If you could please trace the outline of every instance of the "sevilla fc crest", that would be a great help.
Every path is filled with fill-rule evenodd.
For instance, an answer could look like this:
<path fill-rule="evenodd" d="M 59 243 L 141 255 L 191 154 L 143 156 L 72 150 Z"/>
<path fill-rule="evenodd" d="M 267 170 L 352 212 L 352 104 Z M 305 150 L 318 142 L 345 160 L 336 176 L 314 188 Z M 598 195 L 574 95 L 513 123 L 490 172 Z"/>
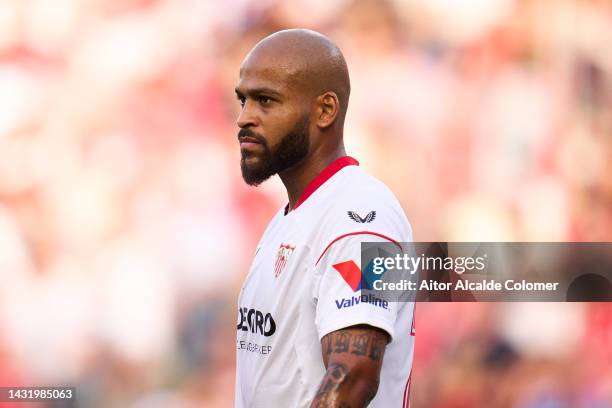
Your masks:
<path fill-rule="evenodd" d="M 274 275 L 276 279 L 282 272 L 289 259 L 290 256 L 295 248 L 295 245 L 285 244 L 281 243 L 278 250 L 274 267 Z"/>

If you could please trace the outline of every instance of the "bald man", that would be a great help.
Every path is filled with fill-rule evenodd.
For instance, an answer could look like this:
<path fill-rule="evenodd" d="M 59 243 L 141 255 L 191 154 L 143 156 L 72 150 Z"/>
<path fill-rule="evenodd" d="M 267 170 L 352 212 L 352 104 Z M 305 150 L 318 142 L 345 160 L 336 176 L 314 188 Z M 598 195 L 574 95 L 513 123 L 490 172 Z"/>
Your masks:
<path fill-rule="evenodd" d="M 345 154 L 343 128 L 349 100 L 350 84 L 346 62 L 339 48 L 325 36 L 310 30 L 296 29 L 276 32 L 259 42 L 244 59 L 235 91 L 241 106 L 238 121 L 242 177 L 248 185 L 256 186 L 277 173 L 288 192 L 288 203 L 274 216 L 258 244 L 252 265 L 240 292 L 237 331 L 237 367 L 235 405 L 239 407 L 407 407 L 409 399 L 410 377 L 414 346 L 414 303 L 393 303 L 361 293 L 361 242 L 404 242 L 412 240 L 411 227 L 395 196 L 386 186 L 360 169 L 357 160 Z"/>

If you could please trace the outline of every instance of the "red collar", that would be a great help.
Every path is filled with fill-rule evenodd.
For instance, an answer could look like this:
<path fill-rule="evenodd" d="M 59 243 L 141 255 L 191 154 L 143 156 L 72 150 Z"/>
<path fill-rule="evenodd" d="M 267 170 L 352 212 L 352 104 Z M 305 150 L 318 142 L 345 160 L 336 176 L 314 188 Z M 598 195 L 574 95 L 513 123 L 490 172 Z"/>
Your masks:
<path fill-rule="evenodd" d="M 337 159 L 329 165 L 307 185 L 292 211 L 296 209 L 323 184 L 344 167 L 352 165 L 359 165 L 359 162 L 355 159 L 349 156 L 344 156 Z M 289 211 L 289 202 L 285 207 L 284 215 L 287 215 Z"/>

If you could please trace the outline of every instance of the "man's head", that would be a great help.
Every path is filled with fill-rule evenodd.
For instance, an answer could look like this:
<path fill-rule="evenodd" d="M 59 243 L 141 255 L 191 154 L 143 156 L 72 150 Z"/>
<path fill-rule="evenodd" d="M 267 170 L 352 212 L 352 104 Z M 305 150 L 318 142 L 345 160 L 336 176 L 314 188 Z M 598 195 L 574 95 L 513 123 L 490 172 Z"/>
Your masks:
<path fill-rule="evenodd" d="M 237 123 L 240 128 L 238 135 L 241 145 L 241 166 L 243 178 L 249 185 L 257 185 L 273 175 L 291 169 L 313 155 L 324 154 L 337 148 L 342 141 L 342 132 L 350 91 L 348 71 L 343 55 L 335 44 L 326 37 L 314 31 L 302 29 L 282 30 L 265 38 L 252 49 L 242 63 L 236 93 L 242 107 Z"/>

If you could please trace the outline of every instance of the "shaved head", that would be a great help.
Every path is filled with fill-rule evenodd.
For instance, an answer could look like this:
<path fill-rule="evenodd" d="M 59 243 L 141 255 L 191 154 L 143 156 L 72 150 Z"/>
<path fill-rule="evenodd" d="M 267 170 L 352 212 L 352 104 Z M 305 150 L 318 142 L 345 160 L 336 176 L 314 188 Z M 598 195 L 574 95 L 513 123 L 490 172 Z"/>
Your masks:
<path fill-rule="evenodd" d="M 338 96 L 342 115 L 339 119 L 343 121 L 347 109 L 350 92 L 350 83 L 347 65 L 342 53 L 336 44 L 325 36 L 315 31 L 304 29 L 289 29 L 274 33 L 257 43 L 244 60 L 241 70 L 249 69 L 253 63 L 273 67 L 280 75 L 286 77 L 280 79 L 288 81 L 292 85 L 298 87 L 307 94 L 311 96 L 316 96 L 328 91 L 334 92 Z"/>
<path fill-rule="evenodd" d="M 343 150 L 343 127 L 349 100 L 350 86 L 347 64 L 340 50 L 334 42 L 320 33 L 305 29 L 291 29 L 277 32 L 259 41 L 246 56 L 241 66 L 236 93 L 242 107 L 237 123 L 240 128 L 238 136 L 241 143 L 241 166 L 243 177 L 248 184 L 257 185 L 271 176 L 291 170 L 307 161 L 325 161 L 327 157 Z"/>

